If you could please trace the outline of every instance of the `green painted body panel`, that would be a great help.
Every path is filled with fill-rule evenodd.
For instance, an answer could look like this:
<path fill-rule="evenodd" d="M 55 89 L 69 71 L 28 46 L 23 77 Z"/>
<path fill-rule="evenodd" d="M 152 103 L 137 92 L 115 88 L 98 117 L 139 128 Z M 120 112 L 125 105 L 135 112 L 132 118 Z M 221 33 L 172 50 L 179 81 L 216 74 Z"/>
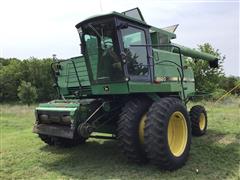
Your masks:
<path fill-rule="evenodd" d="M 178 54 L 169 52 L 167 51 L 160 50 L 154 49 L 153 53 L 154 67 L 154 73 L 156 77 L 161 76 L 178 77 L 179 75 L 176 65 L 170 62 L 163 62 L 166 61 L 171 61 L 179 65 L 180 67 L 180 58 Z M 185 64 L 183 61 L 183 65 Z"/>
<path fill-rule="evenodd" d="M 70 101 L 66 102 L 59 100 L 61 101 L 53 101 L 46 103 L 42 103 L 38 105 L 40 106 L 36 108 L 37 113 L 38 112 L 43 111 L 49 112 L 47 111 L 54 112 L 69 112 L 70 115 L 73 120 L 75 120 L 79 113 L 79 111 L 80 103 L 77 103 L 77 101 Z"/>
<path fill-rule="evenodd" d="M 129 92 L 128 83 L 126 82 L 124 82 L 122 83 L 103 84 L 99 84 L 90 86 L 92 87 L 92 94 L 95 95 L 108 95 L 113 94 L 111 95 L 118 94 L 128 94 Z"/>
<path fill-rule="evenodd" d="M 169 84 L 176 83 L 181 87 L 180 78 L 179 70 L 181 74 L 181 72 L 178 66 L 181 66 L 179 54 L 167 51 L 156 49 L 155 48 L 153 52 L 154 66 L 154 72 L 155 78 L 166 79 L 166 83 L 168 82 Z M 187 96 L 192 93 L 195 92 L 194 75 L 192 70 L 190 67 L 186 66 L 186 59 L 183 55 L 182 58 L 182 65 L 185 67 L 183 68 L 184 76 L 183 83 L 185 91 L 185 95 Z M 165 92 L 174 92 L 172 88 L 166 89 L 168 88 L 164 88 Z M 179 91 L 182 91 L 182 88 L 180 88 Z"/>
<path fill-rule="evenodd" d="M 60 74 L 58 76 L 58 83 L 60 90 L 61 94 L 66 95 L 66 96 L 72 94 L 74 91 L 79 90 L 79 84 L 77 76 L 78 74 L 82 88 L 84 89 L 83 94 L 91 94 L 91 90 L 89 78 L 88 73 L 86 66 L 85 60 L 83 56 L 79 57 L 76 57 L 72 58 L 67 61 L 60 61 L 59 64 L 61 65 L 61 69 L 59 71 Z M 77 73 L 76 72 L 74 68 L 73 62 L 74 62 L 76 67 Z"/>
<path fill-rule="evenodd" d="M 129 84 L 129 93 L 140 93 L 157 92 L 180 92 L 181 90 L 181 88 L 180 83 L 176 82 L 164 82 L 157 84 L 159 83 L 154 83 L 148 82 L 150 83 L 142 82 L 134 82 L 130 81 Z"/>

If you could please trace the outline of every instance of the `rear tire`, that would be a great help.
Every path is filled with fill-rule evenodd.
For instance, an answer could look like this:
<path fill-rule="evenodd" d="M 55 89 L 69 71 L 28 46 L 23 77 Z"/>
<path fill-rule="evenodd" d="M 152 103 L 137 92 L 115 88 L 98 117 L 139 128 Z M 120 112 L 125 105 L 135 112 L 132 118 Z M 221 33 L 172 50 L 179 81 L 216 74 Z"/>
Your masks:
<path fill-rule="evenodd" d="M 159 101 L 153 103 L 147 114 L 147 118 L 145 128 L 145 142 L 144 140 L 147 155 L 151 162 L 156 165 L 163 169 L 168 170 L 174 170 L 182 167 L 185 163 L 188 157 L 190 149 L 191 139 L 191 127 L 189 118 L 188 113 L 185 107 L 179 99 L 168 97 L 170 98 L 163 98 Z"/>
<path fill-rule="evenodd" d="M 192 134 L 195 136 L 201 136 L 205 134 L 207 129 L 207 113 L 204 107 L 199 105 L 197 105 L 192 107 L 189 114 L 190 114 L 190 116 L 192 127 Z"/>
<path fill-rule="evenodd" d="M 151 104 L 151 101 L 145 98 L 138 98 L 136 97 L 127 102 L 123 108 L 118 123 L 117 133 L 118 135 L 119 145 L 122 152 L 128 159 L 134 162 L 141 163 L 146 162 L 147 160 L 146 154 L 143 147 L 144 129 L 146 114 Z"/>

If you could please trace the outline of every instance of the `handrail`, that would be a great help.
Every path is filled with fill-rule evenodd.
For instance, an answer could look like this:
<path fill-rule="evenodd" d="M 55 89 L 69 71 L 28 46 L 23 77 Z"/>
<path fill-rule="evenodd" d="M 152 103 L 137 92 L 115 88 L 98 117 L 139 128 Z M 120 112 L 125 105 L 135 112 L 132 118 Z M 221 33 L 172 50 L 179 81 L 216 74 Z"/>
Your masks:
<path fill-rule="evenodd" d="M 55 72 L 53 66 L 56 62 L 52 62 L 54 63 L 51 63 L 50 67 L 51 67 L 52 76 L 54 80 L 57 90 L 58 97 L 59 97 L 60 99 L 61 95 L 58 83 L 56 73 L 55 75 L 56 70 Z"/>
<path fill-rule="evenodd" d="M 77 78 L 79 85 L 79 89 L 82 90 L 81 82 L 80 81 L 76 67 L 75 63 L 72 59 L 71 61 L 73 64 Z"/>
<path fill-rule="evenodd" d="M 58 61 L 51 63 L 51 68 L 53 76 L 55 83 L 57 86 L 57 90 L 59 97 L 60 95 L 62 96 L 64 95 L 61 95 L 57 79 L 56 72 L 53 67 L 55 64 L 60 64 L 62 62 L 71 61 L 71 62 L 73 65 L 74 69 L 77 79 L 79 85 L 79 89 L 81 92 L 82 88 L 82 87 L 79 76 L 78 75 L 77 69 L 75 63 L 72 59 L 69 59 L 65 60 Z"/>

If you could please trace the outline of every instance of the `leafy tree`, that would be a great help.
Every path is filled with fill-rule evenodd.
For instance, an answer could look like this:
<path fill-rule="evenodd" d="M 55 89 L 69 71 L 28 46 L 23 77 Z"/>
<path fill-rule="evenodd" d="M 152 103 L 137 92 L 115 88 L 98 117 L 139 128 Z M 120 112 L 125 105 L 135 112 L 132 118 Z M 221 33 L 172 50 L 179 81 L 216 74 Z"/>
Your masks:
<path fill-rule="evenodd" d="M 17 89 L 19 85 L 19 75 L 20 61 L 15 59 L 10 59 L 12 60 L 7 60 L 2 62 L 2 66 L 3 65 L 0 70 L 0 101 L 16 101 L 17 99 Z"/>
<path fill-rule="evenodd" d="M 52 85 L 53 85 L 53 80 L 51 76 L 51 67 L 52 59 L 42 59 L 40 60 L 33 57 L 30 58 L 22 61 L 21 66 L 21 79 L 26 81 L 31 82 L 31 84 L 37 88 L 38 99 L 36 100 L 41 101 L 47 101 L 54 98 L 56 93 L 55 90 Z"/>
<path fill-rule="evenodd" d="M 198 45 L 198 49 L 199 51 L 211 54 L 219 58 L 219 68 L 210 68 L 208 62 L 197 59 L 193 59 L 193 61 L 190 61 L 188 62 L 189 64 L 192 68 L 194 72 L 195 80 L 196 91 L 199 92 L 213 92 L 218 89 L 221 88 L 219 83 L 224 76 L 223 65 L 223 61 L 224 63 L 225 56 L 220 53 L 218 49 L 217 50 L 212 47 L 209 43 L 205 43 L 202 45 Z"/>
<path fill-rule="evenodd" d="M 21 81 L 31 82 L 31 85 L 36 87 L 37 92 L 38 96 L 37 101 L 49 101 L 50 99 L 54 99 L 56 94 L 55 90 L 52 86 L 53 82 L 51 75 L 51 67 L 52 59 L 39 59 L 32 57 L 25 60 L 20 60 L 15 58 L 5 59 L 0 57 L 0 102 L 5 101 L 18 101 L 18 88 L 20 85 Z"/>
<path fill-rule="evenodd" d="M 22 81 L 21 82 L 21 83 L 19 87 L 18 88 L 18 96 L 22 103 L 27 104 L 28 106 L 32 103 L 34 103 L 37 98 L 37 91 L 35 87 L 31 85 L 31 83 L 30 82 Z"/>

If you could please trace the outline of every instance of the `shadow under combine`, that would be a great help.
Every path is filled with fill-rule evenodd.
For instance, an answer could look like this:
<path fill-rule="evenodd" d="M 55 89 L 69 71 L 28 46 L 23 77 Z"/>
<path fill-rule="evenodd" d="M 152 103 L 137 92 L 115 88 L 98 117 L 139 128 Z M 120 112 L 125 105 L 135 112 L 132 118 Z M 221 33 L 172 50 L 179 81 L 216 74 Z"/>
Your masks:
<path fill-rule="evenodd" d="M 52 153 L 60 156 L 57 160 L 49 162 L 45 161 L 41 165 L 49 171 L 57 171 L 61 174 L 70 178 L 79 179 L 110 179 L 114 178 L 119 179 L 140 179 L 175 178 L 182 179 L 203 178 L 205 179 L 211 177 L 218 179 L 224 179 L 230 176 L 237 174 L 239 158 L 239 146 L 238 139 L 239 135 L 237 135 L 236 141 L 226 144 L 219 144 L 218 141 L 226 135 L 210 129 L 206 135 L 198 138 L 193 137 L 191 148 L 190 156 L 185 166 L 175 172 L 163 171 L 151 165 L 140 165 L 128 162 L 125 157 L 121 154 L 116 140 L 100 140 L 90 139 L 86 144 L 80 145 L 77 147 L 67 149 L 65 148 L 61 149 L 56 147 L 44 146 L 40 149 L 43 151 Z M 199 173 L 196 173 L 196 169 L 198 169 Z"/>

